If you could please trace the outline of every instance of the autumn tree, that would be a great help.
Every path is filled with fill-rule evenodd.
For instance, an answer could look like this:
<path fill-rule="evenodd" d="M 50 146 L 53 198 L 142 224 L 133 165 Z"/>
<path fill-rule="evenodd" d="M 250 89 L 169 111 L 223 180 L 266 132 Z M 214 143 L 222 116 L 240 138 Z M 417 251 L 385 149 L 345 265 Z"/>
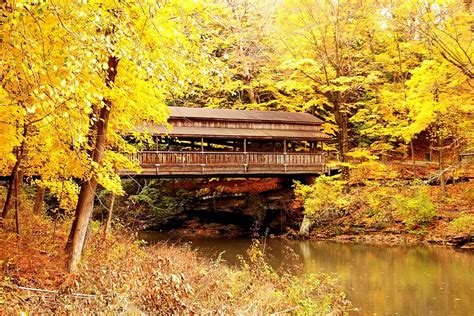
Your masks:
<path fill-rule="evenodd" d="M 11 100 L 8 112 L 15 113 L 15 109 L 42 109 L 41 116 L 44 121 L 59 126 L 58 140 L 52 143 L 66 145 L 71 151 L 76 153 L 82 167 L 80 174 L 80 191 L 75 209 L 75 221 L 71 231 L 70 270 L 75 271 L 80 258 L 94 201 L 95 190 L 99 184 L 114 193 L 121 193 L 120 180 L 114 169 L 129 164 L 127 157 L 121 153 L 133 150 L 122 137 L 137 131 L 137 126 L 145 121 L 152 121 L 158 124 L 164 122 L 167 116 L 166 105 L 167 100 L 191 91 L 195 85 L 205 86 L 211 77 L 212 59 L 209 53 L 208 38 L 201 37 L 199 30 L 206 20 L 206 12 L 202 3 L 173 1 L 154 2 L 140 1 L 90 1 L 86 3 L 65 1 L 32 3 L 27 1 L 16 1 L 15 6 L 4 12 L 3 20 L 6 41 L 10 47 L 4 50 L 5 62 L 10 73 L 2 76 L 2 97 Z M 68 157 L 60 147 L 52 146 L 45 155 Z M 22 138 L 10 136 L 12 149 L 21 145 Z M 18 162 L 12 154 L 9 164 Z M 18 69 L 24 72 L 24 76 L 18 76 Z"/>
<path fill-rule="evenodd" d="M 302 94 L 306 96 L 304 108 L 324 116 L 328 121 L 334 123 L 333 127 L 328 124 L 326 131 L 334 130 L 338 140 L 338 149 L 344 178 L 349 179 L 348 153 L 351 147 L 351 129 L 350 118 L 365 104 L 374 98 L 374 89 L 381 79 L 381 73 L 374 57 L 380 45 L 376 34 L 380 27 L 377 23 L 378 11 L 378 3 L 374 1 L 365 2 L 348 0 L 340 1 L 324 1 L 296 0 L 286 1 L 281 11 L 281 22 L 282 41 L 286 52 L 284 66 L 290 72 L 288 80 L 282 81 L 281 86 L 292 94 Z"/>
<path fill-rule="evenodd" d="M 209 23 L 214 35 L 213 46 L 213 53 L 220 64 L 219 82 L 211 87 L 198 87 L 188 98 L 176 100 L 178 104 L 188 106 L 245 109 L 284 109 L 274 98 L 274 79 L 277 73 L 274 55 L 274 42 L 276 38 L 274 21 L 278 3 L 270 0 L 256 1 L 214 0 L 214 6 Z"/>
<path fill-rule="evenodd" d="M 473 77 L 472 50 L 472 28 L 471 1 L 434 1 L 417 2 L 418 6 L 409 8 L 416 15 L 417 27 L 421 40 L 425 45 L 430 54 L 424 62 L 412 72 L 413 76 L 407 83 L 411 100 L 411 106 L 410 110 L 411 120 L 408 130 L 412 129 L 412 133 L 423 130 L 429 130 L 432 141 L 435 145 L 433 149 L 438 152 L 439 176 L 442 192 L 446 192 L 446 172 L 449 168 L 446 164 L 446 153 L 451 152 L 451 156 L 459 155 L 460 151 L 473 146 L 470 132 L 474 126 L 472 118 L 474 106 L 472 99 L 472 81 Z M 450 165 L 455 164 L 459 159 L 453 158 Z"/>
<path fill-rule="evenodd" d="M 471 46 L 474 21 L 472 17 L 472 0 L 432 0 L 428 1 L 414 1 L 410 9 L 417 12 L 417 29 L 429 44 L 441 58 L 446 62 L 457 68 L 462 74 L 471 80 L 474 79 L 474 66 Z"/>
<path fill-rule="evenodd" d="M 392 143 L 386 148 L 390 149 L 397 144 L 409 143 L 413 162 L 414 156 L 413 140 L 423 133 L 429 132 L 431 149 L 438 152 L 440 172 L 440 181 L 444 189 L 446 168 L 446 152 L 459 152 L 469 147 L 469 131 L 472 127 L 472 103 L 470 95 L 472 81 L 468 69 L 472 68 L 471 30 L 466 3 L 462 1 L 414 1 L 405 3 L 387 4 L 383 9 L 383 28 L 389 35 L 386 47 L 376 58 L 382 62 L 387 81 L 379 88 L 378 101 L 371 104 L 358 114 L 355 120 L 363 126 L 361 133 L 371 137 L 382 144 Z"/>
<path fill-rule="evenodd" d="M 24 174 L 31 175 L 39 171 L 47 175 L 51 169 L 47 167 L 57 168 L 54 159 L 48 159 L 52 164 L 45 163 L 45 153 L 52 149 L 48 144 L 53 144 L 59 155 L 67 151 L 71 159 L 69 137 L 73 137 L 75 131 L 63 129 L 70 124 L 70 116 L 75 116 L 75 87 L 66 86 L 66 80 L 62 77 L 70 70 L 64 63 L 63 57 L 64 41 L 60 38 L 48 37 L 44 34 L 51 31 L 50 19 L 57 19 L 53 14 L 40 16 L 36 13 L 44 9 L 45 3 L 32 4 L 20 1 L 11 3 L 3 3 L 1 21 L 2 27 L 2 37 L 1 81 L 0 134 L 4 153 L 0 159 L 3 174 L 10 174 L 10 184 L 1 216 L 5 219 L 10 208 L 15 182 L 20 189 Z M 90 88 L 90 82 L 83 87 L 78 87 L 79 90 Z M 20 198 L 21 192 L 16 191 L 16 199 Z M 60 134 L 64 139 L 59 139 Z"/>
<path fill-rule="evenodd" d="M 231 17 L 226 21 L 221 17 L 222 25 L 225 26 L 226 41 L 227 45 L 222 48 L 226 63 L 230 66 L 232 79 L 228 81 L 227 86 L 229 91 L 238 97 L 234 102 L 233 107 L 243 104 L 242 108 L 258 108 L 257 103 L 262 104 L 272 99 L 272 96 L 268 94 L 265 80 L 268 75 L 268 66 L 272 65 L 272 54 L 274 53 L 272 46 L 274 21 L 277 4 L 272 1 L 258 1 L 260 2 L 227 0 L 226 3 L 229 13 L 225 15 Z"/>

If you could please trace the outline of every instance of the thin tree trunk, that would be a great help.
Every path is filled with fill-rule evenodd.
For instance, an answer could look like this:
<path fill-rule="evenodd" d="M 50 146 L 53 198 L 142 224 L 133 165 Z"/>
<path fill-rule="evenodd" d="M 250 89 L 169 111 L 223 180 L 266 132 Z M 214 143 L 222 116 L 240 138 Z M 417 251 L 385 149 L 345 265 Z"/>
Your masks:
<path fill-rule="evenodd" d="M 75 218 L 76 224 L 72 233 L 72 241 L 70 249 L 70 253 L 69 268 L 70 272 L 76 271 L 82 254 L 88 226 L 92 212 L 95 194 L 97 186 L 97 176 L 93 173 L 92 177 L 82 184 L 75 213 Z M 108 121 L 112 104 L 110 100 L 106 99 L 104 107 L 100 109 L 100 113 L 92 135 L 95 135 L 95 145 L 93 151 L 92 160 L 99 165 L 101 164 L 105 149 Z M 110 89 L 117 73 L 117 67 L 119 59 L 111 55 L 108 60 L 108 69 L 106 81 L 107 85 Z"/>
<path fill-rule="evenodd" d="M 257 103 L 257 100 L 255 92 L 251 85 L 251 80 L 250 75 L 249 73 L 245 79 L 245 84 L 249 87 L 245 88 L 245 90 L 247 93 L 250 103 Z"/>
<path fill-rule="evenodd" d="M 439 161 L 440 182 L 441 196 L 445 198 L 446 192 L 446 180 L 444 168 L 443 149 L 444 141 L 441 135 L 440 135 L 442 131 L 440 131 L 441 127 L 439 123 L 439 121 L 437 125 L 438 133 L 438 140 L 439 152 L 438 163 Z M 436 83 L 433 88 L 433 94 L 434 100 L 435 102 L 439 102 L 439 93 L 438 86 Z"/>
<path fill-rule="evenodd" d="M 430 140 L 430 146 L 429 150 L 430 148 L 429 155 L 429 161 L 432 162 L 433 160 L 433 140 Z"/>
<path fill-rule="evenodd" d="M 300 226 L 299 234 L 304 236 L 308 236 L 310 231 L 311 225 L 312 227 L 312 222 L 307 215 L 304 215 L 302 222 Z"/>
<path fill-rule="evenodd" d="M 19 212 L 21 205 L 21 187 L 20 178 L 18 175 L 15 179 L 14 186 L 14 192 L 15 198 L 14 196 L 15 203 L 14 201 L 15 207 L 15 221 L 16 233 L 19 237 L 21 231 L 20 228 Z M 22 181 L 22 176 L 21 179 Z"/>
<path fill-rule="evenodd" d="M 439 165 L 440 177 L 440 181 L 441 195 L 444 197 L 446 194 L 446 177 L 444 167 L 443 148 L 443 141 L 441 137 L 439 137 Z"/>
<path fill-rule="evenodd" d="M 340 161 L 342 164 L 341 171 L 343 180 L 349 180 L 350 175 L 350 171 L 348 166 L 346 165 L 348 161 L 347 158 L 347 154 L 349 150 L 349 135 L 348 118 L 348 114 L 346 110 L 341 107 L 340 94 L 331 94 L 327 96 L 332 102 L 334 106 L 333 112 L 336 123 L 338 127 L 338 133 L 339 131 L 338 140 L 338 146 L 340 157 Z M 346 186 L 346 190 L 348 190 L 348 186 Z"/>
<path fill-rule="evenodd" d="M 112 193 L 110 201 L 110 204 L 106 220 L 104 230 L 104 239 L 107 238 L 109 231 L 111 223 L 112 216 L 114 207 L 115 198 L 115 194 L 113 193 Z"/>
<path fill-rule="evenodd" d="M 90 114 L 89 121 L 93 122 L 89 129 L 88 140 L 89 150 L 87 150 L 87 155 L 93 157 L 95 148 L 94 147 L 95 141 L 97 137 L 96 135 L 97 125 L 100 120 L 94 119 L 94 115 L 100 114 L 100 111 L 95 104 L 92 107 L 92 113 Z M 87 184 L 84 181 L 81 185 L 81 190 L 78 199 L 78 203 L 76 206 L 75 215 L 68 238 L 64 251 L 67 253 L 72 253 L 72 246 L 74 237 L 76 233 L 76 229 L 78 220 L 78 212 L 79 204 L 81 200 L 81 196 L 83 195 L 83 186 Z M 93 202 L 92 205 L 93 208 Z"/>
<path fill-rule="evenodd" d="M 339 114 L 341 118 L 340 117 L 339 130 L 340 134 L 339 145 L 340 155 L 341 155 L 340 159 L 343 164 L 341 169 L 342 173 L 342 179 L 348 181 L 350 176 L 349 166 L 345 165 L 348 161 L 347 156 L 349 149 L 349 139 L 348 122 L 347 113 L 343 112 Z"/>
<path fill-rule="evenodd" d="M 85 182 L 81 187 L 77 205 L 76 207 L 75 226 L 72 232 L 71 244 L 68 248 L 71 252 L 71 263 L 73 260 L 73 258 L 78 261 L 81 253 L 84 241 L 85 235 L 92 211 L 91 206 L 94 196 L 97 185 L 97 181 L 95 177 Z"/>
<path fill-rule="evenodd" d="M 38 187 L 36 194 L 35 204 L 34 205 L 33 210 L 33 214 L 39 214 L 41 211 L 43 207 L 44 200 L 45 194 L 45 188 L 41 187 Z"/>
<path fill-rule="evenodd" d="M 19 194 L 22 194 L 23 192 L 23 186 L 24 172 L 23 170 L 19 170 L 18 173 L 17 178 L 18 182 L 17 183 L 19 190 Z"/>
<path fill-rule="evenodd" d="M 456 159 L 456 163 L 460 163 L 462 159 L 461 156 L 461 152 L 459 142 L 457 138 L 455 141 L 455 149 Z"/>
<path fill-rule="evenodd" d="M 413 174 L 414 180 L 417 177 L 416 168 L 415 158 L 414 149 L 413 141 L 411 140 L 410 139 L 410 144 L 411 156 L 412 164 Z"/>
<path fill-rule="evenodd" d="M 28 132 L 26 124 L 24 126 L 23 135 L 22 133 L 23 138 L 21 143 L 17 150 L 17 158 L 14 166 L 11 173 L 10 180 L 7 193 L 5 202 L 0 219 L 6 218 L 11 207 L 13 191 L 15 190 L 15 185 L 18 175 L 20 168 L 24 155 L 26 144 L 26 137 Z M 22 183 L 23 178 L 22 176 L 21 181 Z"/>
<path fill-rule="evenodd" d="M 17 173 L 20 163 L 21 162 L 17 161 L 12 171 L 8 185 L 8 187 L 5 202 L 0 218 L 0 220 L 6 218 L 11 207 L 12 199 L 12 197 L 14 193 L 17 175 Z"/>

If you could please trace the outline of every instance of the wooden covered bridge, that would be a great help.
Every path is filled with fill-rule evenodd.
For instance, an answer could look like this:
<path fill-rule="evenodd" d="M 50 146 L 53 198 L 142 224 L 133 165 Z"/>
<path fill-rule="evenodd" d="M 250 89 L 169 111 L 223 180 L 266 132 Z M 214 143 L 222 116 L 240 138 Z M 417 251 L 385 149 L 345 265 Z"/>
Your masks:
<path fill-rule="evenodd" d="M 156 146 L 139 152 L 132 157 L 140 162 L 142 169 L 140 176 L 155 177 L 220 176 L 245 177 L 293 175 L 316 175 L 327 172 L 326 155 L 322 150 L 323 142 L 328 141 L 330 137 L 322 132 L 322 121 L 311 114 L 269 111 L 253 111 L 221 109 L 170 107 L 171 112 L 168 122 L 171 126 L 169 130 L 164 126 L 149 124 L 144 125 L 141 131 L 152 133 Z M 128 170 L 121 170 L 121 176 L 137 175 Z"/>

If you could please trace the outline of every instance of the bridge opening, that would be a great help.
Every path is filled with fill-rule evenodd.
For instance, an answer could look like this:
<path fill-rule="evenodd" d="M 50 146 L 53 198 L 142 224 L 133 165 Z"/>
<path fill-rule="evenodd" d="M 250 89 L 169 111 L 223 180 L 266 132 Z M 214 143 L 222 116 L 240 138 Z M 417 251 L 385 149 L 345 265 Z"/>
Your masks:
<path fill-rule="evenodd" d="M 138 179 L 134 181 L 129 180 L 125 182 L 127 209 L 118 208 L 118 212 L 123 211 L 120 217 L 127 219 L 132 226 L 153 230 L 175 232 L 186 235 L 197 235 L 250 236 L 253 232 L 279 234 L 286 231 L 287 225 L 301 222 L 300 214 L 292 208 L 293 193 L 292 186 L 292 179 L 288 178 L 213 179 L 203 178 L 199 179 Z M 97 216 L 102 216 L 100 211 Z"/>

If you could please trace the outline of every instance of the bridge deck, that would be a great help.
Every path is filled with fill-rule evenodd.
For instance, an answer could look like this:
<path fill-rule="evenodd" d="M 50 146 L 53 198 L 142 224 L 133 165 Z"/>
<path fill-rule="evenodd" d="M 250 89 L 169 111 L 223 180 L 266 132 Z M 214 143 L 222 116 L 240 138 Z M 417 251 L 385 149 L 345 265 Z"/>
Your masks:
<path fill-rule="evenodd" d="M 238 176 L 265 175 L 320 174 L 328 171 L 325 163 L 326 158 L 324 153 L 293 153 L 257 152 L 191 152 L 169 151 L 143 151 L 133 155 L 132 158 L 139 161 L 142 167 L 142 176 L 197 176 L 201 175 L 214 176 L 233 175 Z M 120 175 L 129 175 L 134 173 L 128 170 L 121 170 Z"/>

